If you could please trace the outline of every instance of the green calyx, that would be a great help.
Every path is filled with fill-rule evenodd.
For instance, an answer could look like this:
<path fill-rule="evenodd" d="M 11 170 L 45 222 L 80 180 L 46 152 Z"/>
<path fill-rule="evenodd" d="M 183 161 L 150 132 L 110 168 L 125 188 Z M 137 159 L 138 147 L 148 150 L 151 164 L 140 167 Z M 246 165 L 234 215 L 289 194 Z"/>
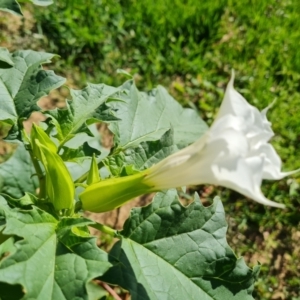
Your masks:
<path fill-rule="evenodd" d="M 79 197 L 82 203 L 82 208 L 85 210 L 98 213 L 113 210 L 123 205 L 127 202 L 134 198 L 143 194 L 146 194 L 154 191 L 153 187 L 150 186 L 144 183 L 144 179 L 147 175 L 146 171 L 142 172 L 129 176 L 109 179 L 95 183 L 87 187 L 85 191 L 80 194 Z"/>
<path fill-rule="evenodd" d="M 99 182 L 101 179 L 100 177 L 98 168 L 95 156 L 94 154 L 91 161 L 91 164 L 87 179 L 86 184 L 87 182 L 87 186 L 88 185 Z"/>

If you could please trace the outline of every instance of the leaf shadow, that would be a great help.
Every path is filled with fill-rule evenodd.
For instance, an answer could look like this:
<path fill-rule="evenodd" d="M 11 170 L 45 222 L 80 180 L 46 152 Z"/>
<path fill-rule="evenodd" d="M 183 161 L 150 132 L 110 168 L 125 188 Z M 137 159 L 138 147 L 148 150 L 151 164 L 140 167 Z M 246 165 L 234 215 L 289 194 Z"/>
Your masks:
<path fill-rule="evenodd" d="M 15 285 L 7 284 L 9 283 L 0 282 L 0 299 L 3 300 L 18 300 L 22 298 L 24 296 L 23 287 L 20 285 L 19 284 Z"/>

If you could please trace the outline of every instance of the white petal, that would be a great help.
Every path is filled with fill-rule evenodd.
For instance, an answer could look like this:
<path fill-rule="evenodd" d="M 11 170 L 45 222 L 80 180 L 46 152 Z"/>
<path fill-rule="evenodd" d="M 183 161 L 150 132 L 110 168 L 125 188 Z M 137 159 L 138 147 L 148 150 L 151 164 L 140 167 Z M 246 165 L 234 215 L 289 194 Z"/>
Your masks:
<path fill-rule="evenodd" d="M 254 142 L 263 141 L 267 142 L 274 134 L 271 128 L 271 123 L 267 120 L 266 115 L 267 111 L 270 106 L 265 109 L 261 112 L 255 107 L 251 105 L 247 102 L 245 98 L 236 91 L 233 86 L 234 80 L 234 72 L 227 86 L 225 93 L 224 99 L 222 103 L 215 122 L 225 117 L 231 116 L 232 117 L 237 117 L 239 120 L 239 130 L 243 131 L 246 136 Z"/>
<path fill-rule="evenodd" d="M 270 179 L 272 180 L 279 179 L 283 178 L 281 170 L 281 164 L 282 166 L 281 160 L 280 158 L 271 144 L 269 144 L 263 143 L 256 148 L 252 148 L 250 154 L 249 152 L 249 156 L 255 156 L 264 155 L 265 159 L 264 168 L 263 166 L 262 175 L 263 179 Z"/>
<path fill-rule="evenodd" d="M 233 86 L 234 80 L 234 72 L 232 72 L 232 76 L 227 86 L 225 93 L 224 98 L 218 113 L 216 119 L 219 119 L 227 115 L 230 115 L 237 116 L 242 119 L 247 123 L 253 123 L 254 119 L 254 115 L 253 112 L 256 111 L 259 113 L 257 109 L 253 106 L 252 106 L 245 100 L 243 96 L 238 93 L 234 88 Z"/>
<path fill-rule="evenodd" d="M 227 164 L 220 164 L 213 168 L 217 178 L 220 185 L 234 190 L 262 204 L 271 206 L 276 207 L 284 208 L 285 206 L 281 204 L 274 202 L 266 198 L 262 193 L 260 189 L 261 182 L 262 180 L 261 176 L 264 163 L 264 157 L 252 157 L 254 158 L 243 159 L 239 159 L 235 169 L 229 169 Z"/>

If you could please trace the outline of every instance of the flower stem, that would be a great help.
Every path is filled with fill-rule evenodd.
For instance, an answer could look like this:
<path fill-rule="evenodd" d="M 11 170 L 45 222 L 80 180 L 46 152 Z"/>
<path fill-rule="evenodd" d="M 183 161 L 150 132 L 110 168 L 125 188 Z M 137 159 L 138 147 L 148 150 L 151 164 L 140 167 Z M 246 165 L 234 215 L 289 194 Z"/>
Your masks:
<path fill-rule="evenodd" d="M 85 180 L 86 182 L 86 180 L 88 176 L 89 171 L 85 173 L 76 180 L 75 179 L 74 184 L 83 183 Z"/>
<path fill-rule="evenodd" d="M 40 189 L 39 194 L 39 198 L 45 198 L 46 194 L 46 179 L 42 169 L 38 161 L 34 156 L 32 150 L 28 147 L 26 147 L 26 148 L 30 155 L 34 167 L 39 180 L 39 185 Z"/>

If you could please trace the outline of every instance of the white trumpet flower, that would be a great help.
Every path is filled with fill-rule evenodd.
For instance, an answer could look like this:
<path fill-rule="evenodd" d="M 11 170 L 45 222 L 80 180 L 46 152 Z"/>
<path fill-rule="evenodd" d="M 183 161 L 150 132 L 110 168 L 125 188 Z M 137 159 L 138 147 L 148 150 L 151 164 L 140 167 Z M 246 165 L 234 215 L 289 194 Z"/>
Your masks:
<path fill-rule="evenodd" d="M 268 143 L 270 139 L 274 134 L 266 117 L 269 106 L 261 112 L 256 108 L 248 103 L 233 87 L 234 77 L 234 72 L 227 86 L 224 98 L 217 116 L 211 127 L 198 141 L 170 156 L 148 169 L 140 173 L 126 177 L 110 179 L 90 185 L 80 196 L 82 203 L 83 209 L 96 212 L 101 212 L 111 210 L 122 205 L 134 197 L 151 192 L 189 185 L 207 184 L 220 185 L 234 190 L 262 204 L 280 208 L 284 208 L 283 204 L 276 203 L 266 198 L 261 191 L 261 184 L 263 179 L 271 179 L 276 180 L 300 171 L 281 172 L 281 160 L 272 145 Z"/>
<path fill-rule="evenodd" d="M 234 190 L 262 204 L 281 208 L 285 206 L 272 201 L 266 198 L 261 191 L 260 187 L 263 179 L 281 179 L 286 176 L 300 171 L 281 172 L 281 160 L 272 145 L 267 143 L 274 134 L 271 128 L 271 123 L 267 120 L 266 115 L 269 107 L 260 112 L 257 108 L 249 104 L 233 87 L 234 77 L 234 72 L 226 88 L 225 95 L 216 119 L 208 131 L 196 142 L 176 153 L 168 157 L 149 169 L 149 175 L 144 179 L 145 184 L 153 185 L 159 189 L 165 189 L 187 185 L 206 184 L 220 185 Z"/>

